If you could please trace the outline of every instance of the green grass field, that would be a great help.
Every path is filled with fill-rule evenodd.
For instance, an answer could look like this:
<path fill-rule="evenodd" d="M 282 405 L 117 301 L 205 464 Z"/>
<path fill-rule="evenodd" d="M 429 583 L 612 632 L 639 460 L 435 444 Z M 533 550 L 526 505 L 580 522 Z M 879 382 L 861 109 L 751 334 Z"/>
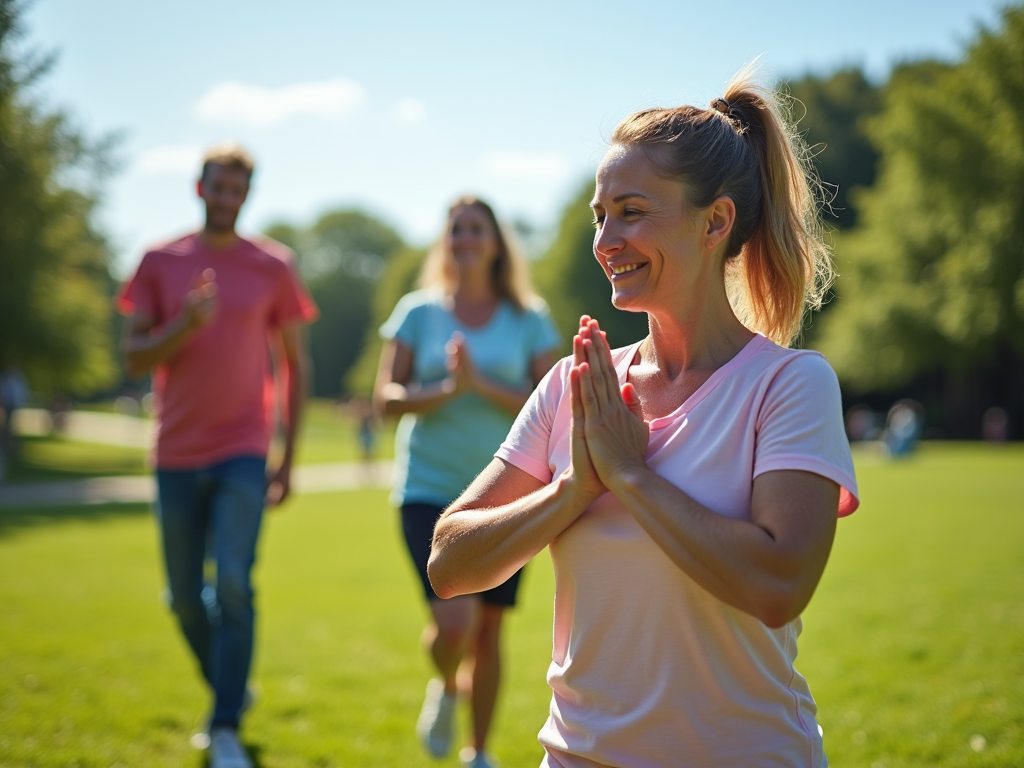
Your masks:
<path fill-rule="evenodd" d="M 907 461 L 885 463 L 865 453 L 857 456 L 862 508 L 840 524 L 836 545 L 822 584 L 806 614 L 798 666 L 811 682 L 833 767 L 1022 766 L 1024 758 L 1024 446 L 943 445 L 928 445 Z M 142 504 L 71 509 L 0 510 L 0 766 L 203 766 L 204 757 L 187 746 L 208 702 L 162 600 L 154 522 Z M 455 766 L 455 757 L 437 763 L 422 756 L 411 733 L 429 668 L 417 645 L 424 613 L 385 492 L 367 491 L 301 497 L 268 517 L 257 574 L 261 626 L 255 676 L 261 695 L 242 735 L 260 766 Z M 508 670 L 493 748 L 505 768 L 537 766 L 541 752 L 534 738 L 547 712 L 546 669 L 550 654 L 552 574 L 545 554 L 530 565 L 506 634 Z"/>

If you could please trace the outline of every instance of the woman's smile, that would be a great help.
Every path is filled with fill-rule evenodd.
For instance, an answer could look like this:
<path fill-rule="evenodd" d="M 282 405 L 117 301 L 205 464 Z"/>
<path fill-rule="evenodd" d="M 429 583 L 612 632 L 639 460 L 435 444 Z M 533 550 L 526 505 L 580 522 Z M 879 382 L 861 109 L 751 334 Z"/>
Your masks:
<path fill-rule="evenodd" d="M 631 263 L 627 264 L 608 265 L 613 280 L 616 278 L 623 277 L 643 268 L 648 265 L 645 263 Z"/>

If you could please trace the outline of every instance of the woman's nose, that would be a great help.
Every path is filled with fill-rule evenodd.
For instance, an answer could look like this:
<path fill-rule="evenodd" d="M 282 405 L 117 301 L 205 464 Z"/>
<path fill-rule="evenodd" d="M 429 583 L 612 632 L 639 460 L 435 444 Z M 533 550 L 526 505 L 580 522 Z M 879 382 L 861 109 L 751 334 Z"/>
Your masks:
<path fill-rule="evenodd" d="M 593 248 L 596 255 L 611 255 L 621 250 L 625 242 L 616 229 L 613 223 L 605 220 L 595 232 L 594 243 Z"/>

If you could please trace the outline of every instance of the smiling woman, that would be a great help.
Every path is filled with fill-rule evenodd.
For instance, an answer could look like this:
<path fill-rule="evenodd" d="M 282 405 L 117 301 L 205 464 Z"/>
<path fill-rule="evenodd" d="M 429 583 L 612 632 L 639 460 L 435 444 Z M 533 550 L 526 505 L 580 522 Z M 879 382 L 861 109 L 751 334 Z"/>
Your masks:
<path fill-rule="evenodd" d="M 447 511 L 436 526 L 429 576 L 440 598 L 490 588 L 548 545 L 556 576 L 551 712 L 540 736 L 550 768 L 610 766 L 826 766 L 809 686 L 794 668 L 801 615 L 823 573 L 839 517 L 855 511 L 857 492 L 835 376 L 820 354 L 788 349 L 806 307 L 815 306 L 832 270 L 816 229 L 816 208 L 795 135 L 783 119 L 774 95 L 741 75 L 711 107 L 645 110 L 620 123 L 596 179 L 594 256 L 610 281 L 615 307 L 648 314 L 651 333 L 636 345 L 611 351 L 596 321 L 582 316 L 572 355 L 556 365 L 530 398 L 492 463 Z"/>
<path fill-rule="evenodd" d="M 524 265 L 502 232 L 491 207 L 477 198 L 462 197 L 450 207 L 445 232 L 425 262 L 420 290 L 403 297 L 380 333 L 387 340 L 380 364 L 375 397 L 378 408 L 386 414 L 403 416 L 396 437 L 396 481 L 392 499 L 399 508 L 408 551 L 418 572 L 432 618 L 423 638 L 439 676 L 430 681 L 416 731 L 426 751 L 439 758 L 451 749 L 457 688 L 468 692 L 472 707 L 473 738 L 460 755 L 464 766 L 489 768 L 492 764 L 485 750 L 497 696 L 500 673 L 500 631 L 504 611 L 515 604 L 519 578 L 518 568 L 479 593 L 443 602 L 431 587 L 426 571 L 434 525 L 440 513 L 488 463 L 531 391 L 552 365 L 558 340 L 543 303 L 529 292 Z"/>

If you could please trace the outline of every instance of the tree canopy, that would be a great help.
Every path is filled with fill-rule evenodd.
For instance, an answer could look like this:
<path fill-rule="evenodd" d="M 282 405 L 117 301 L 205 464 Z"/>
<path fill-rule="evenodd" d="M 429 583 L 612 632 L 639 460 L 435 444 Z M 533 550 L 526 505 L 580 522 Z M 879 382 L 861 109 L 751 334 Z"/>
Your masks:
<path fill-rule="evenodd" d="M 999 30 L 980 30 L 962 62 L 954 65 L 926 62 L 898 67 L 883 90 L 884 108 L 866 127 L 881 157 L 878 183 L 854 196 L 860 224 L 838 241 L 839 268 L 842 275 L 836 287 L 837 305 L 824 319 L 820 346 L 853 392 L 899 387 L 923 375 L 940 375 L 946 386 L 952 434 L 972 434 L 985 404 L 1012 408 L 1019 413 L 1024 355 L 1024 23 L 1024 7 L 1005 8 Z"/>
<path fill-rule="evenodd" d="M 32 86 L 46 71 L 53 59 L 34 59 L 19 50 L 21 5 L 13 0 L 0 0 L 0 272 L 0 368 L 19 366 L 35 390 L 89 393 L 110 385 L 117 377 L 113 345 L 113 315 L 111 302 L 114 286 L 110 276 L 111 250 L 94 222 L 108 151 L 102 143 L 90 143 L 62 112 L 47 110 L 32 96 Z"/>
<path fill-rule="evenodd" d="M 344 390 L 343 382 L 349 370 L 359 357 L 371 318 L 377 283 L 385 273 L 390 260 L 405 247 L 403 240 L 393 228 L 370 215 L 356 210 L 340 210 L 327 213 L 308 229 L 299 229 L 286 224 L 278 224 L 267 229 L 265 233 L 296 250 L 299 267 L 320 310 L 322 317 L 310 328 L 310 349 L 314 364 L 313 391 L 316 396 L 337 396 Z"/>
<path fill-rule="evenodd" d="M 785 84 L 792 98 L 792 117 L 798 121 L 798 129 L 814 154 L 814 166 L 830 200 L 824 216 L 826 226 L 847 229 L 856 224 L 856 212 L 850 196 L 858 188 L 871 186 L 875 181 L 878 153 L 866 130 L 866 122 L 881 110 L 881 89 L 869 82 L 860 68 L 848 67 L 824 76 L 809 74 Z"/>
<path fill-rule="evenodd" d="M 346 391 L 353 394 L 369 396 L 373 391 L 382 345 L 378 330 L 390 315 L 400 298 L 413 289 L 427 253 L 427 249 L 407 247 L 391 258 L 384 274 L 377 285 L 372 304 L 372 312 L 362 340 L 361 351 L 357 361 L 349 370 L 345 380 Z"/>

